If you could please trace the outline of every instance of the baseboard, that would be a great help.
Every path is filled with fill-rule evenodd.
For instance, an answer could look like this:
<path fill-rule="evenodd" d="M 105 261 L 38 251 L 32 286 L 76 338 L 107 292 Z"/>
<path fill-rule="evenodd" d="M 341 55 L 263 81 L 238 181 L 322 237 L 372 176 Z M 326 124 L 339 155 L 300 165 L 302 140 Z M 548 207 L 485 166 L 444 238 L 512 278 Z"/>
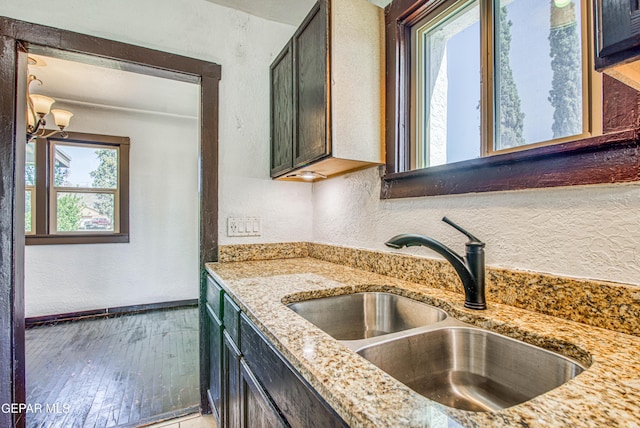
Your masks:
<path fill-rule="evenodd" d="M 114 428 L 140 428 L 164 422 L 170 423 L 171 420 L 183 417 L 200 413 L 200 409 L 199 406 L 194 406 L 192 407 L 158 415 L 157 415 L 124 425 L 119 425 Z"/>
<path fill-rule="evenodd" d="M 126 314 L 146 312 L 150 311 L 168 309 L 174 309 L 184 307 L 196 307 L 198 304 L 198 299 L 183 300 L 139 305 L 124 306 L 84 311 L 25 318 L 25 327 L 27 328 L 38 325 L 65 322 L 74 321 L 84 319 L 107 317 Z"/>

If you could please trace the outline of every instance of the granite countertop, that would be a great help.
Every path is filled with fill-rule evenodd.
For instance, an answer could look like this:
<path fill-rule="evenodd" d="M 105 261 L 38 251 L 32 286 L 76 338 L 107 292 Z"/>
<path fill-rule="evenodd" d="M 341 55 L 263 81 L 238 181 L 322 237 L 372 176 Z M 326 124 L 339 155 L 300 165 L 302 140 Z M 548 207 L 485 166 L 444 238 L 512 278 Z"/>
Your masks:
<path fill-rule="evenodd" d="M 230 295 L 300 373 L 351 427 L 450 426 L 478 427 L 537 426 L 609 427 L 614 426 L 640 427 L 640 337 L 612 331 L 491 302 L 486 311 L 472 311 L 463 307 L 464 297 L 459 294 L 310 258 L 295 258 L 261 261 L 251 261 L 207 264 L 208 271 L 220 280 Z M 372 291 L 387 291 L 416 299 L 440 307 L 457 319 L 564 354 L 577 360 L 589 368 L 562 386 L 522 404 L 497 412 L 472 412 L 453 409 L 429 400 L 408 388 L 296 314 L 283 304 L 306 299 L 367 290 Z"/>

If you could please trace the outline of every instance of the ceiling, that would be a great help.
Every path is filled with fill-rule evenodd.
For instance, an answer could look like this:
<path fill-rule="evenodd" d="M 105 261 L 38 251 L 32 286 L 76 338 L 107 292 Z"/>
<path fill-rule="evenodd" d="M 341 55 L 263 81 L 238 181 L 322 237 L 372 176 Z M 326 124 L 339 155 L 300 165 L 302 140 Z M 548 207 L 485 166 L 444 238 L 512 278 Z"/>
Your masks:
<path fill-rule="evenodd" d="M 213 3 L 227 7 L 243 11 L 250 14 L 270 20 L 297 26 L 300 24 L 308 12 L 316 2 L 316 0 L 206 0 Z M 367 0 L 378 6 L 384 7 L 392 1 L 390 0 Z"/>
<path fill-rule="evenodd" d="M 29 54 L 39 59 L 46 65 L 29 67 L 29 71 L 44 83 L 40 86 L 33 82 L 30 87 L 32 92 L 46 95 L 55 98 L 58 102 L 52 107 L 73 110 L 73 104 L 81 104 L 130 109 L 197 118 L 199 101 L 199 85 L 140 74 L 39 55 Z M 294 25 L 299 25 L 313 5 L 317 0 L 205 0 L 227 7 L 232 8 L 273 21 Z M 367 0 L 383 8 L 392 0 Z"/>
<path fill-rule="evenodd" d="M 59 103 L 70 104 L 69 109 L 72 110 L 72 104 L 83 104 L 148 111 L 165 114 L 198 118 L 199 92 L 199 85 L 114 69 L 102 67 L 45 56 L 29 54 L 45 65 L 29 65 L 29 73 L 34 75 L 43 82 L 42 86 L 34 82 L 29 86 L 32 93 L 47 95 L 58 101 L 52 108 L 57 108 Z"/>
<path fill-rule="evenodd" d="M 206 0 L 212 3 L 243 11 L 250 14 L 270 20 L 293 25 L 297 25 L 301 23 L 303 19 L 316 1 L 317 0 Z"/>

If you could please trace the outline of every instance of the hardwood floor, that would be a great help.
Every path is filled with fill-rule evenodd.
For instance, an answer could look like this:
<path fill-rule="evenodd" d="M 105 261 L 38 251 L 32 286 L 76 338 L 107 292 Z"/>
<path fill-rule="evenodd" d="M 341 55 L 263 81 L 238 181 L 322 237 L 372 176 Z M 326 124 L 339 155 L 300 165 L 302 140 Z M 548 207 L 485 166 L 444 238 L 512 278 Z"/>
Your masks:
<path fill-rule="evenodd" d="M 199 401 L 198 342 L 198 310 L 194 307 L 158 311 L 100 319 L 85 320 L 31 328 L 26 331 L 27 402 L 32 408 L 27 410 L 27 427 L 99 428 L 106 427 L 127 427 L 191 413 L 198 410 Z"/>

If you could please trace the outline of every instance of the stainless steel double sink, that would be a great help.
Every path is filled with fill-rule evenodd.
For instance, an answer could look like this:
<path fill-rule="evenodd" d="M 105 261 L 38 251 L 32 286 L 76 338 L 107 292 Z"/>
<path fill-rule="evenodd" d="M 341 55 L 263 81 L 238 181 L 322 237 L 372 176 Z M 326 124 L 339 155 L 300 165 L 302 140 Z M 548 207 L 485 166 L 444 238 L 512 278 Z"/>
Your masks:
<path fill-rule="evenodd" d="M 289 304 L 289 308 L 375 365 L 423 396 L 447 406 L 470 411 L 491 411 L 503 409 L 522 403 L 562 385 L 586 369 L 581 364 L 562 355 L 459 321 L 440 309 L 405 297 L 383 292 L 363 292 L 308 300 Z"/>

